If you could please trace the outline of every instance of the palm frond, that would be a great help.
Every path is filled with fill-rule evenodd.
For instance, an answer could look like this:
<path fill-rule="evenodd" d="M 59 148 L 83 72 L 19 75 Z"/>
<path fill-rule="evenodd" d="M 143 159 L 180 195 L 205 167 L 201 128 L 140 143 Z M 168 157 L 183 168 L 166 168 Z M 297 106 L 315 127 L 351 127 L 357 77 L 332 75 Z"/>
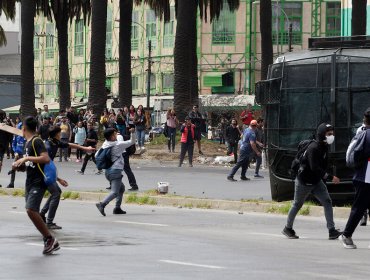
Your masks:
<path fill-rule="evenodd" d="M 4 30 L 0 24 L 0 47 L 5 46 L 6 46 L 7 42 L 6 36 Z"/>
<path fill-rule="evenodd" d="M 218 19 L 220 15 L 220 13 L 224 8 L 224 4 L 227 3 L 229 7 L 230 11 L 234 11 L 238 9 L 240 4 L 240 0 L 198 0 L 198 4 L 200 13 L 200 17 L 206 21 L 207 21 L 209 16 L 211 23 L 214 19 Z"/>

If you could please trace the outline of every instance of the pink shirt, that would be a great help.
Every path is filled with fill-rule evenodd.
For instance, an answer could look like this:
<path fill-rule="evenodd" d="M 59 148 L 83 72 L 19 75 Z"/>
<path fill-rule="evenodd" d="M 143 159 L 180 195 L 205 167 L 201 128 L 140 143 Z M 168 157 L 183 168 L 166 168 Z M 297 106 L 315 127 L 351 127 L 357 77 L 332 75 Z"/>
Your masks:
<path fill-rule="evenodd" d="M 176 128 L 176 116 L 168 116 L 167 121 L 167 126 L 172 128 Z"/>

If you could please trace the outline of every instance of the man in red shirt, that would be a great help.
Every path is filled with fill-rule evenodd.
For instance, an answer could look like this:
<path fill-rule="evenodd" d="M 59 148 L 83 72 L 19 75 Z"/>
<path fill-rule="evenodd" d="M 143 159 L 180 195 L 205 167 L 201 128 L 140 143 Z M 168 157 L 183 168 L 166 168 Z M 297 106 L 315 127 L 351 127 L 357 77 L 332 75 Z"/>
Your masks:
<path fill-rule="evenodd" d="M 240 117 L 243 123 L 243 128 L 248 127 L 253 119 L 254 119 L 252 108 L 252 106 L 251 104 L 247 104 L 247 106 L 245 110 L 241 113 Z"/>

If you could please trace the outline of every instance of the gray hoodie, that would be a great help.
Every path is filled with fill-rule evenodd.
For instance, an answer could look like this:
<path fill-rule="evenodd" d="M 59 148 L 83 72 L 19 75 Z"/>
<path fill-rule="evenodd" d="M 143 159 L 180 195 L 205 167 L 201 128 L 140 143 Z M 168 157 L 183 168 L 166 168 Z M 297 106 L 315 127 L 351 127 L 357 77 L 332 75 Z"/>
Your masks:
<path fill-rule="evenodd" d="M 124 166 L 124 160 L 122 155 L 129 146 L 135 145 L 136 139 L 136 135 L 135 133 L 131 133 L 131 135 L 130 140 L 124 141 L 107 141 L 107 140 L 103 143 L 102 148 L 105 149 L 111 147 L 113 147 L 111 153 L 111 159 L 113 163 L 111 169 L 114 169 L 123 170 Z"/>

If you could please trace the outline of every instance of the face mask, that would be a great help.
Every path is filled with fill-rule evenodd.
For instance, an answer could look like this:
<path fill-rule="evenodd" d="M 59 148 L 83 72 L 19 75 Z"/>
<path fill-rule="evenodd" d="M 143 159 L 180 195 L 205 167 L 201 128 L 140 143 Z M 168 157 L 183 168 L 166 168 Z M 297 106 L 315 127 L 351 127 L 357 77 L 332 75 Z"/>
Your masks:
<path fill-rule="evenodd" d="M 330 136 L 326 136 L 326 142 L 330 145 L 334 142 L 335 136 L 333 135 L 328 135 Z"/>

